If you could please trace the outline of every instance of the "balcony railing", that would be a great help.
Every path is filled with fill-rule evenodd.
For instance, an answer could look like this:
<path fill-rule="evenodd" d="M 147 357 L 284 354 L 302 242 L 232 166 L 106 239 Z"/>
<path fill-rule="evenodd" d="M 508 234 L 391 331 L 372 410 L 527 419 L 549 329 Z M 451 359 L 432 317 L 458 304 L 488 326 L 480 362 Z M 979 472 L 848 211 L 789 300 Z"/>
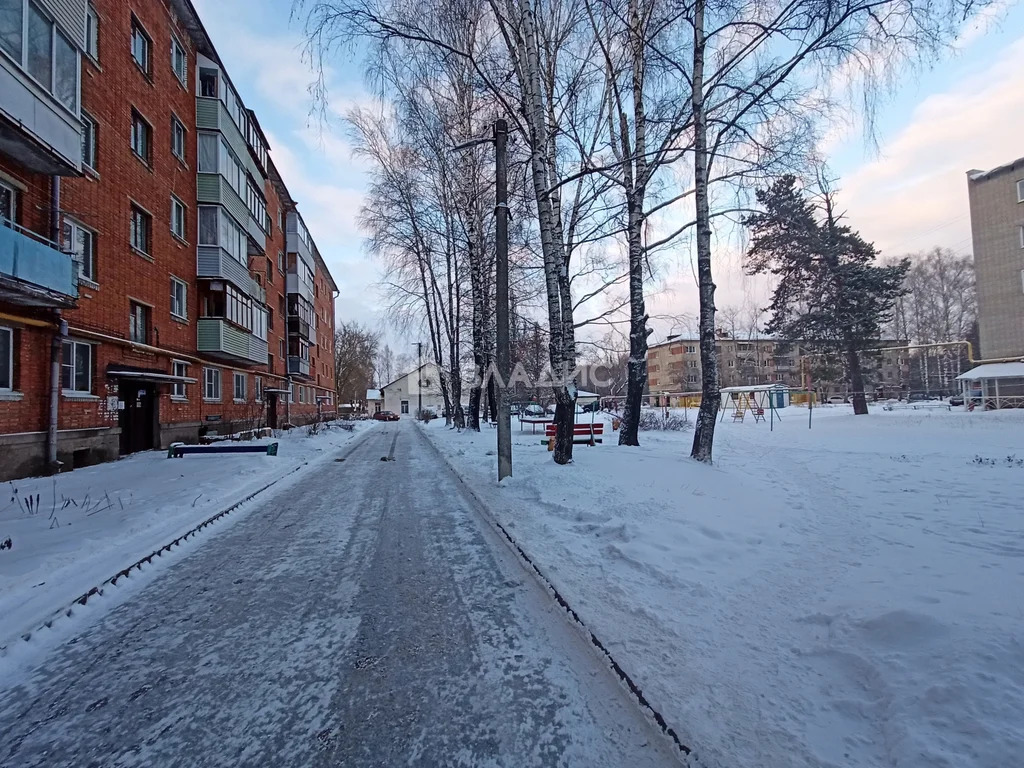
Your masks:
<path fill-rule="evenodd" d="M 310 377 L 310 362 L 297 356 L 288 356 L 288 371 L 290 375 L 297 375 L 305 377 Z"/>
<path fill-rule="evenodd" d="M 0 218 L 0 297 L 17 304 L 36 306 L 73 307 L 78 296 L 77 277 L 77 265 L 70 255 L 61 252 L 56 244 L 5 219 Z"/>
<path fill-rule="evenodd" d="M 297 274 L 293 272 L 286 273 L 286 289 L 287 293 L 297 294 L 306 299 L 309 303 L 313 303 L 314 299 L 314 292 L 313 285 L 307 281 L 301 280 Z"/>
<path fill-rule="evenodd" d="M 311 327 L 309 322 L 296 315 L 290 315 L 288 318 L 288 327 L 289 333 L 296 333 L 306 339 L 311 339 Z"/>
<path fill-rule="evenodd" d="M 268 348 L 267 342 L 221 318 L 199 318 L 197 324 L 197 347 L 198 351 L 234 361 L 251 363 L 266 364 Z"/>

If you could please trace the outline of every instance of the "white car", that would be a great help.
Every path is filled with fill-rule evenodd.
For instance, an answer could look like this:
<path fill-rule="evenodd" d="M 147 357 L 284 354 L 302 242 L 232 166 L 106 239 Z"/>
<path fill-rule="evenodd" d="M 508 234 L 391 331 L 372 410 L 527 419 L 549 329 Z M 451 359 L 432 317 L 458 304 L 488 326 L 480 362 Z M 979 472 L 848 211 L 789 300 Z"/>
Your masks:
<path fill-rule="evenodd" d="M 846 398 L 841 395 L 833 395 L 828 397 L 826 402 L 830 404 L 843 404 L 846 402 Z"/>

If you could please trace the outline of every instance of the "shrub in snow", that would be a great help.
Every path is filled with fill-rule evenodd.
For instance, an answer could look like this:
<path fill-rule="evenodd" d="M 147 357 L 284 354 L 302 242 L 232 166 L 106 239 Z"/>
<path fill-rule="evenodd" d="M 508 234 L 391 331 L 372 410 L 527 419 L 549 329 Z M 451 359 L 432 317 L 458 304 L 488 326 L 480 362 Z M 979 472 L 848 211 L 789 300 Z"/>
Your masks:
<path fill-rule="evenodd" d="M 691 424 L 687 419 L 670 412 L 666 415 L 660 411 L 651 409 L 642 411 L 640 416 L 639 429 L 642 431 L 682 431 L 690 428 Z"/>
<path fill-rule="evenodd" d="M 416 414 L 416 418 L 421 421 L 428 422 L 438 417 L 434 410 L 427 408 L 423 408 L 425 409 L 418 410 Z"/>

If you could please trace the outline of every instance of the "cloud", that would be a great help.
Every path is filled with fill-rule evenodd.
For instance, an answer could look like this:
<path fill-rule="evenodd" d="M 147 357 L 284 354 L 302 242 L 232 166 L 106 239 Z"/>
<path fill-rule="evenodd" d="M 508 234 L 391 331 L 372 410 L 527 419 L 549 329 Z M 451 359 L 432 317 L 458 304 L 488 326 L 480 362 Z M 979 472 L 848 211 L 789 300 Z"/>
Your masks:
<path fill-rule="evenodd" d="M 1007 46 L 990 66 L 982 72 L 962 78 L 945 91 L 931 95 L 918 105 L 906 126 L 882 146 L 881 155 L 841 180 L 841 202 L 845 205 L 852 225 L 884 251 L 894 255 L 941 245 L 969 252 L 971 235 L 965 171 L 975 168 L 987 169 L 1015 159 L 1022 154 L 1020 125 L 1024 124 L 1024 73 L 1019 63 L 1024 53 L 1024 37 Z"/>

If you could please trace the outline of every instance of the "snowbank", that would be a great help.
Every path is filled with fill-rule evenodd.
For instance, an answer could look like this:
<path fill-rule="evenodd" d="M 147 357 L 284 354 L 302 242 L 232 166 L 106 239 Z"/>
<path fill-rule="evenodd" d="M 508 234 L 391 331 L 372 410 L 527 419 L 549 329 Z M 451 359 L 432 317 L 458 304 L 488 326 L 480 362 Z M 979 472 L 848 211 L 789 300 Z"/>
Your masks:
<path fill-rule="evenodd" d="M 640 448 L 578 446 L 573 466 L 557 467 L 538 437 L 514 429 L 514 476 L 499 487 L 495 484 L 494 431 L 458 434 L 435 422 L 425 431 L 484 499 L 681 736 L 708 764 L 727 766 L 1003 766 L 1017 764 L 1024 737 L 1024 558 L 1024 412 L 881 411 L 854 418 L 850 406 L 816 409 L 810 431 L 805 409 L 788 408 L 771 433 L 767 424 L 721 423 L 713 468 L 687 460 L 692 433 L 642 433 Z"/>
<path fill-rule="evenodd" d="M 336 449 L 377 423 L 363 420 L 350 432 L 335 427 L 310 438 L 303 427 L 255 443 L 279 442 L 278 457 L 255 454 L 192 455 L 169 461 L 165 452 L 151 451 L 49 478 L 32 478 L 5 483 L 0 491 L 0 540 L 11 538 L 12 548 L 0 552 L 0 648 L 35 628 L 92 587 L 232 504 L 270 483 L 290 475 L 311 471 L 335 455 Z"/>

